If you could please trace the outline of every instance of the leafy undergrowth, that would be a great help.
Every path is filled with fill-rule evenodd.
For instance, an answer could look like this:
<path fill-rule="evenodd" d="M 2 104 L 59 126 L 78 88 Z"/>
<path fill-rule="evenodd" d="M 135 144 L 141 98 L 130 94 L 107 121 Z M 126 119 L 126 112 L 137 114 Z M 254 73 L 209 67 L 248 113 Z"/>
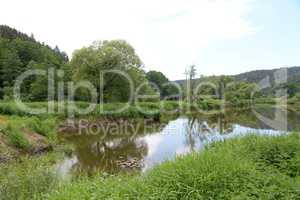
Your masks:
<path fill-rule="evenodd" d="M 86 177 L 66 184 L 43 196 L 44 199 L 59 200 L 68 199 L 169 199 L 290 199 L 300 199 L 300 193 L 299 177 L 300 169 L 300 138 L 298 134 L 289 134 L 291 135 L 277 137 L 255 136 L 253 135 L 241 138 L 215 143 L 200 153 L 194 153 L 187 156 L 178 158 L 174 161 L 166 162 L 143 175 L 130 177 L 120 176 L 105 178 L 98 176 L 91 178 Z"/>
<path fill-rule="evenodd" d="M 42 199 L 42 194 L 49 192 L 58 186 L 59 180 L 53 169 L 53 165 L 63 158 L 61 153 L 53 152 L 43 156 L 33 157 L 23 157 L 17 160 L 12 161 L 7 164 L 0 164 L 0 200 L 33 199 Z"/>
<path fill-rule="evenodd" d="M 3 161 L 7 161 L 17 157 L 22 154 L 26 153 L 33 154 L 39 153 L 50 150 L 53 144 L 55 144 L 57 137 L 56 133 L 57 119 L 53 117 L 43 118 L 37 117 L 33 117 L 5 116 L 1 115 L 0 132 L 0 163 Z"/>
<path fill-rule="evenodd" d="M 140 102 L 133 105 L 128 105 L 124 103 L 110 103 L 98 104 L 93 107 L 90 103 L 86 102 L 67 102 L 63 104 L 56 102 L 51 102 L 54 103 L 54 113 L 34 114 L 25 111 L 18 107 L 16 103 L 11 101 L 5 102 L 0 102 L 0 114 L 5 115 L 25 116 L 29 117 L 33 116 L 44 117 L 53 117 L 53 116 L 62 118 L 71 117 L 67 115 L 74 110 L 74 117 L 91 116 L 98 117 L 121 118 L 148 118 L 159 119 L 161 114 L 168 113 L 184 112 L 205 110 L 220 109 L 220 100 L 206 99 L 190 105 L 183 101 L 172 101 L 150 102 Z M 34 109 L 44 109 L 46 112 L 48 107 L 48 102 L 29 102 L 24 104 L 29 108 Z M 91 105 L 93 109 L 88 114 L 84 113 L 80 114 L 75 107 L 83 110 L 89 107 Z"/>

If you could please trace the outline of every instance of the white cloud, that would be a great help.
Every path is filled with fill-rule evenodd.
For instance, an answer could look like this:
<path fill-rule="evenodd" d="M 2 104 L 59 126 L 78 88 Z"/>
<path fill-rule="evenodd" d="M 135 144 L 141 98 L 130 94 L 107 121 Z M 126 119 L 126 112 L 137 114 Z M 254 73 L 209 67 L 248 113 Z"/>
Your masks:
<path fill-rule="evenodd" d="M 174 0 L 154 0 L 150 1 L 142 0 L 133 0 L 119 1 L 115 0 L 105 1 L 87 1 L 73 1 L 49 0 L 45 1 L 31 0 L 24 1 L 20 0 L 9 0 L 1 3 L 0 24 L 7 24 L 28 33 L 34 33 L 36 39 L 43 41 L 53 46 L 57 44 L 61 49 L 66 51 L 70 55 L 76 49 L 91 44 L 93 40 L 116 39 L 125 39 L 131 43 L 137 50 L 137 51 L 148 68 L 160 70 L 173 79 L 181 77 L 185 67 L 190 64 L 199 60 L 198 50 L 215 41 L 219 40 L 240 38 L 252 33 L 255 29 L 243 18 L 251 11 L 249 4 L 254 0 L 188 0 L 184 1 Z"/>

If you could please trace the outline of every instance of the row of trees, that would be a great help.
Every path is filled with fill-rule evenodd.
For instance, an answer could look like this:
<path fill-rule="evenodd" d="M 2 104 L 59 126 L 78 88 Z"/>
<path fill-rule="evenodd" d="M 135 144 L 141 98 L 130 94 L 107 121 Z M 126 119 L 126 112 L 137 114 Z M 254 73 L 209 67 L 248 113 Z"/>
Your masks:
<path fill-rule="evenodd" d="M 59 82 L 64 82 L 64 91 L 66 94 L 68 90 L 66 82 L 74 81 L 75 84 L 80 81 L 89 81 L 97 91 L 98 96 L 102 90 L 104 95 L 101 97 L 103 101 L 118 102 L 127 101 L 129 98 L 131 86 L 139 87 L 139 94 L 145 94 L 158 95 L 157 86 L 161 93 L 161 97 L 167 96 L 174 92 L 174 88 L 169 85 L 165 85 L 170 81 L 160 72 L 152 71 L 145 73 L 143 63 L 132 46 L 125 41 L 121 40 L 103 41 L 93 43 L 91 46 L 80 49 L 74 52 L 72 59 L 69 61 L 65 53 L 60 51 L 57 46 L 53 49 L 46 45 L 36 41 L 33 36 L 29 36 L 7 26 L 0 26 L 0 99 L 8 99 L 12 98 L 12 89 L 17 77 L 25 71 L 35 69 L 43 69 L 41 70 L 54 69 L 57 73 L 58 69 L 64 71 L 63 75 L 56 73 L 54 74 L 55 86 L 55 91 L 57 92 Z M 48 95 L 48 79 L 47 75 L 31 76 L 26 79 L 22 85 L 22 98 L 31 101 L 37 101 L 46 100 Z M 83 87 L 76 89 L 76 100 L 81 100 L 88 101 L 90 98 L 90 91 Z M 100 80 L 100 72 L 106 72 L 101 81 Z M 101 99 L 99 95 L 97 99 Z M 148 84 L 152 82 L 155 84 Z"/>
<path fill-rule="evenodd" d="M 36 69 L 48 70 L 47 69 L 61 70 L 65 73 L 59 76 L 56 72 L 54 77 L 55 83 L 55 90 L 57 92 L 58 82 L 62 82 L 66 83 L 72 81 L 76 82 L 88 80 L 96 90 L 98 96 L 102 90 L 103 97 L 97 96 L 97 100 L 101 99 L 106 102 L 119 102 L 128 101 L 131 91 L 131 86 L 139 87 L 139 94 L 159 95 L 163 98 L 175 96 L 185 98 L 189 101 L 199 101 L 207 96 L 221 99 L 225 97 L 228 100 L 235 103 L 241 99 L 250 99 L 252 93 L 255 89 L 255 84 L 234 81 L 232 77 L 228 76 L 222 76 L 202 77 L 196 80 L 196 67 L 193 65 L 186 70 L 186 80 L 181 86 L 183 93 L 180 94 L 178 88 L 171 84 L 167 77 L 163 73 L 156 71 L 145 72 L 143 63 L 132 46 L 125 41 L 121 40 L 103 41 L 93 43 L 91 46 L 80 49 L 74 52 L 72 59 L 69 61 L 65 53 L 60 51 L 58 47 L 53 49 L 46 45 L 36 41 L 33 36 L 29 36 L 7 26 L 0 26 L 0 98 L 5 99 L 12 98 L 12 88 L 17 77 L 27 70 Z M 32 101 L 39 101 L 47 99 L 48 91 L 48 82 L 47 75 L 42 76 L 32 76 L 26 80 L 22 86 L 22 98 Z M 86 101 L 90 100 L 90 91 L 83 87 L 76 90 L 76 100 L 81 100 Z M 296 84 L 285 86 L 292 97 L 300 90 Z M 205 84 L 198 88 L 198 94 L 194 93 L 195 89 L 203 82 L 207 82 L 212 84 Z M 100 76 L 101 72 L 106 72 L 106 73 L 100 81 Z M 64 92 L 68 92 L 67 84 L 64 84 Z"/>
<path fill-rule="evenodd" d="M 105 102 L 119 102 L 128 101 L 129 97 L 132 92 L 130 87 L 133 85 L 133 89 L 141 95 L 150 95 L 157 96 L 157 99 L 167 97 L 177 93 L 178 89 L 172 85 L 168 79 L 163 73 L 156 71 L 149 71 L 147 74 L 144 70 L 144 65 L 132 46 L 123 40 L 113 40 L 111 41 L 102 41 L 96 42 L 90 46 L 81 49 L 74 52 L 72 59 L 70 63 L 71 79 L 75 81 L 80 81 L 89 80 L 96 88 L 97 94 L 101 94 L 100 90 L 103 94 L 102 99 Z M 87 91 L 79 89 L 79 94 L 78 96 L 79 100 L 84 100 L 88 96 Z M 99 82 L 99 74 L 106 73 L 100 78 L 104 78 Z M 100 95 L 99 97 L 96 99 L 100 99 Z"/>
<path fill-rule="evenodd" d="M 221 75 L 222 76 L 215 76 L 205 77 L 201 75 L 199 79 L 195 78 L 197 73 L 195 65 L 191 65 L 185 70 L 186 80 L 182 83 L 182 88 L 184 88 L 184 97 L 187 101 L 192 102 L 198 102 L 204 99 L 227 99 L 225 100 L 234 104 L 238 104 L 245 101 L 245 100 L 249 100 L 254 97 L 261 96 L 261 93 L 257 92 L 257 88 L 256 84 L 240 81 L 236 81 L 233 77 Z"/>

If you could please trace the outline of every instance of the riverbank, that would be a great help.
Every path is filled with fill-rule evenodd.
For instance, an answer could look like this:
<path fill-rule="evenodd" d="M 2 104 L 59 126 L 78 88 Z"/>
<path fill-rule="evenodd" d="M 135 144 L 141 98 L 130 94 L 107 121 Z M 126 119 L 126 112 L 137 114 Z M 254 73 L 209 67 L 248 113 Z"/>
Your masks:
<path fill-rule="evenodd" d="M 56 144 L 56 129 L 57 119 L 54 117 L 48 116 L 50 117 L 26 117 L 28 116 L 22 117 L 14 115 L 0 115 L 0 162 L 7 162 L 11 160 L 19 157 L 23 155 L 31 155 L 40 154 L 52 150 L 53 145 Z"/>
<path fill-rule="evenodd" d="M 127 120 L 137 121 L 147 119 L 157 122 L 165 120 L 165 114 L 170 115 L 184 113 L 200 109 L 207 110 L 217 109 L 221 106 L 218 100 L 209 100 L 201 102 L 200 104 L 189 105 L 185 102 L 168 101 L 151 103 L 149 102 L 144 102 L 129 106 L 121 112 L 115 112 L 127 106 L 123 103 L 108 103 L 100 105 L 96 105 L 94 109 L 89 113 L 85 114 L 80 113 L 71 107 L 75 106 L 80 109 L 86 109 L 90 104 L 86 102 L 78 102 L 71 104 L 68 102 L 62 105 L 54 101 L 54 109 L 53 113 L 32 114 L 24 111 L 17 106 L 15 102 L 0 102 L 0 163 L 9 161 L 19 157 L 21 155 L 32 155 L 37 154 L 51 150 L 57 143 L 57 133 L 59 128 L 69 116 L 69 109 L 73 110 L 74 119 L 87 119 L 91 121 L 107 119 L 110 121 L 121 120 Z M 37 109 L 48 109 L 48 102 L 30 102 L 25 104 L 28 108 Z"/>
<path fill-rule="evenodd" d="M 53 113 L 40 114 L 34 115 L 23 111 L 13 102 L 0 102 L 0 163 L 9 161 L 25 154 L 28 155 L 32 155 L 47 152 L 53 149 L 57 143 L 57 133 L 62 130 L 59 129 L 64 127 L 64 130 L 71 130 L 74 134 L 77 130 L 76 127 L 70 126 L 65 122 L 68 115 L 67 102 L 65 106 L 64 112 L 58 112 L 59 103 L 55 102 L 55 112 Z M 155 123 L 161 123 L 168 122 L 172 117 L 182 114 L 192 115 L 202 113 L 216 113 L 220 112 L 220 101 L 218 100 L 207 99 L 198 104 L 189 105 L 185 102 L 168 101 L 152 103 L 148 102 L 140 103 L 135 106 L 130 106 L 125 110 L 121 112 L 107 112 L 110 111 L 116 111 L 125 105 L 121 103 L 114 103 L 99 105 L 89 114 L 83 114 L 75 113 L 74 118 L 75 124 L 80 118 L 92 123 L 93 125 L 95 121 L 101 127 L 110 127 L 105 124 L 112 124 L 109 122 L 118 122 L 116 124 L 126 122 L 128 124 L 133 123 L 136 121 L 151 121 Z M 31 108 L 47 108 L 47 102 L 32 102 L 25 105 Z M 85 108 L 89 106 L 89 104 L 85 102 L 76 102 L 76 106 L 80 108 Z M 242 106 L 238 109 L 247 108 Z M 267 105 L 273 106 L 271 103 Z"/>
<path fill-rule="evenodd" d="M 252 135 L 240 138 L 214 143 L 201 152 L 177 158 L 173 161 L 167 161 L 142 175 L 125 176 L 127 175 L 112 176 L 105 174 L 96 175 L 92 177 L 85 176 L 74 179 L 70 182 L 59 182 L 55 177 L 55 173 L 50 173 L 48 164 L 55 161 L 50 158 L 36 158 L 30 162 L 19 163 L 5 172 L 1 167 L 1 174 L 5 174 L 1 179 L 0 197 L 7 199 L 49 199 L 53 200 L 72 199 L 154 199 L 295 199 L 300 197 L 299 186 L 300 182 L 300 134 L 293 134 L 273 137 Z M 41 166 L 36 167 L 36 163 L 49 163 Z M 19 179 L 12 179 L 13 174 L 17 175 Z"/>
<path fill-rule="evenodd" d="M 299 198 L 300 194 L 299 190 L 300 160 L 300 138 L 298 134 L 293 134 L 288 136 L 272 137 L 247 136 L 246 138 L 242 138 L 215 143 L 201 153 L 194 153 L 187 156 L 178 158 L 174 161 L 167 162 L 155 168 L 148 173 L 142 176 L 130 177 L 115 177 L 104 179 L 100 177 L 96 177 L 92 179 L 84 178 L 81 180 L 70 183 L 60 188 L 49 194 L 48 199 L 91 199 L 96 196 L 99 199 L 206 199 L 294 199 Z"/>
<path fill-rule="evenodd" d="M 197 103 L 189 104 L 184 101 L 171 101 L 149 102 L 140 102 L 133 105 L 128 105 L 124 103 L 108 103 L 93 105 L 87 102 L 66 102 L 62 104 L 57 102 L 53 102 L 53 110 L 49 113 L 48 106 L 52 104 L 48 102 L 32 102 L 24 103 L 25 106 L 33 110 L 40 109 L 45 109 L 45 112 L 41 114 L 33 114 L 25 111 L 21 109 L 17 106 L 15 102 L 0 102 L 0 114 L 5 115 L 28 116 L 56 116 L 61 118 L 72 117 L 80 117 L 91 116 L 99 118 L 103 117 L 112 118 L 124 118 L 128 119 L 137 118 L 155 118 L 159 119 L 160 114 L 167 113 L 167 114 L 172 113 L 195 111 L 218 109 L 221 107 L 221 101 L 212 99 L 207 99 Z M 89 106 L 93 106 L 90 112 L 86 113 L 85 112 L 81 113 L 77 110 L 83 110 L 89 107 Z M 73 116 L 69 116 L 71 112 Z"/>

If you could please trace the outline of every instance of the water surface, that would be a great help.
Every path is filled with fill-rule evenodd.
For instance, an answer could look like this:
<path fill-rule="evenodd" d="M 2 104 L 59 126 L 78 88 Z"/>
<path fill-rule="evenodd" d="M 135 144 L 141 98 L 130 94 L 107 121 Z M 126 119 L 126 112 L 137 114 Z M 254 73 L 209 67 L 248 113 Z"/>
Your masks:
<path fill-rule="evenodd" d="M 289 131 L 296 131 L 300 130 L 300 116 L 298 113 L 270 107 L 259 107 L 254 109 L 236 110 L 228 110 L 224 113 L 206 114 L 191 115 L 191 116 L 184 115 L 180 116 L 161 124 L 147 127 L 142 126 L 141 130 L 134 133 L 125 133 L 119 130 L 118 134 L 106 134 L 102 133 L 91 135 L 79 135 L 75 133 L 72 135 L 68 134 L 67 137 L 63 137 L 63 141 L 70 144 L 75 148 L 72 156 L 66 158 L 63 162 L 59 164 L 58 170 L 63 176 L 67 176 L 72 172 L 91 172 L 100 171 L 110 173 L 133 171 L 139 171 L 143 172 L 157 164 L 169 159 L 173 159 L 177 156 L 183 155 L 193 151 L 199 151 L 206 145 L 212 142 L 249 134 L 255 134 L 276 135 L 283 134 Z"/>

